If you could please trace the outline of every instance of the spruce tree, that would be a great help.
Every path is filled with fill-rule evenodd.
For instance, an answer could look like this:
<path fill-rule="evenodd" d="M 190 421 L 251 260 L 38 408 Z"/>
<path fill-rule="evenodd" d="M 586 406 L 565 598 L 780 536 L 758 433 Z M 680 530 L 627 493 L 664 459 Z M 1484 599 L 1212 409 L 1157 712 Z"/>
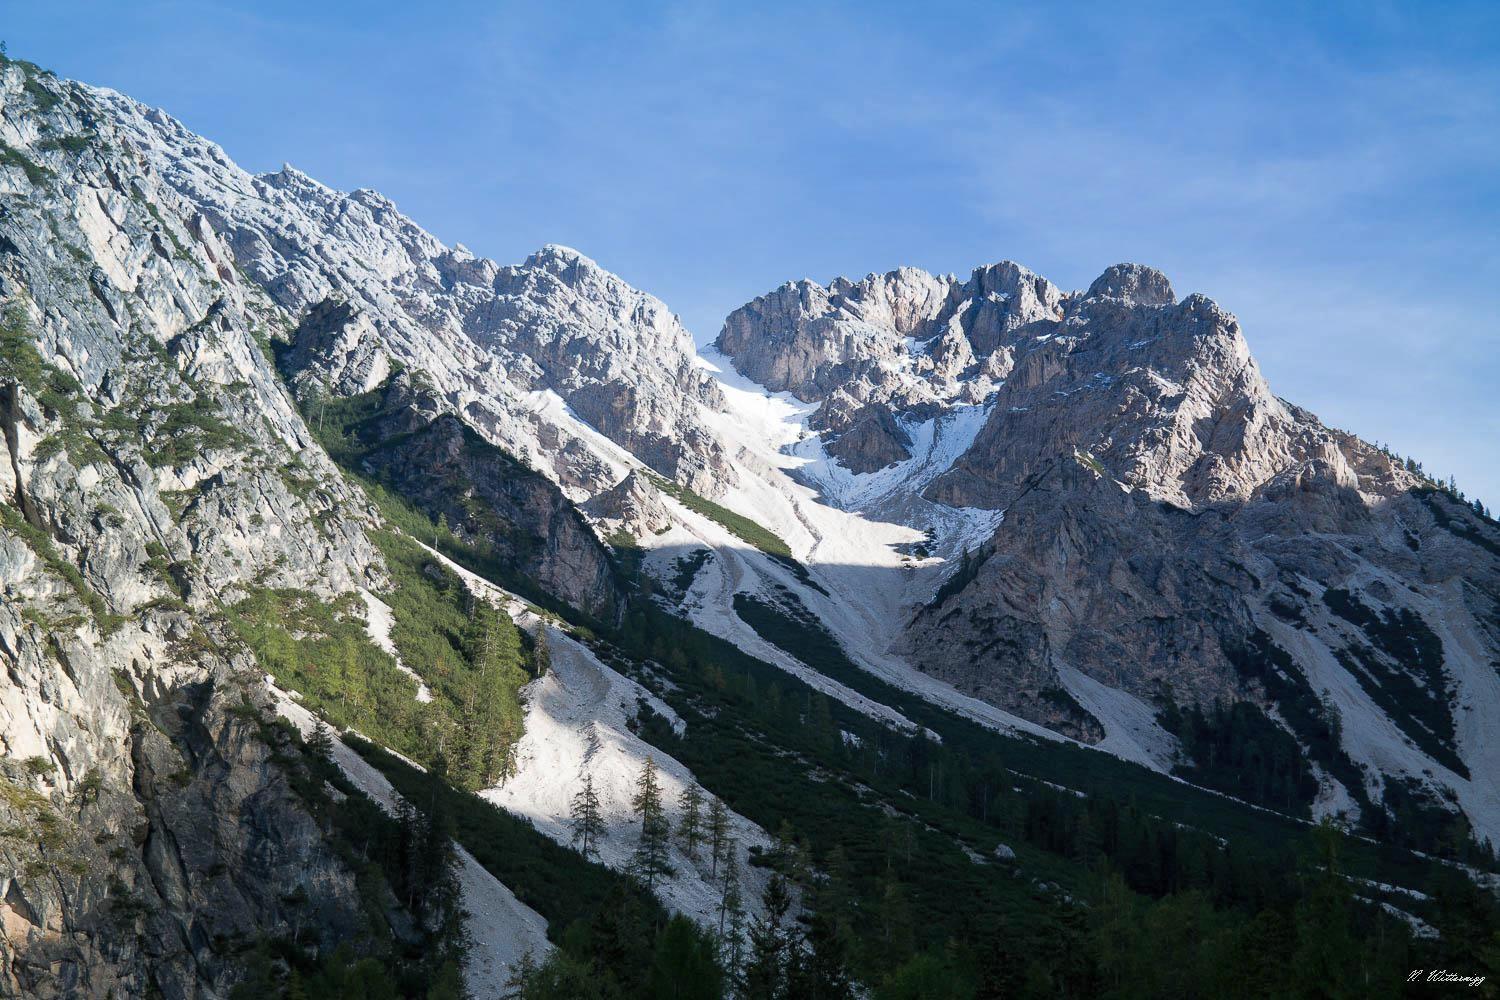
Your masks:
<path fill-rule="evenodd" d="M 704 796 L 697 786 L 689 784 L 682 792 L 679 798 L 680 817 L 678 831 L 685 852 L 689 858 L 696 860 L 698 848 L 702 842 L 704 833 L 703 826 L 702 807 Z"/>
<path fill-rule="evenodd" d="M 762 897 L 764 913 L 753 919 L 750 930 L 750 953 L 744 976 L 744 997 L 748 1000 L 777 1000 L 785 995 L 796 944 L 794 930 L 789 926 L 788 915 L 792 900 L 786 881 L 778 874 L 772 874 Z"/>
<path fill-rule="evenodd" d="M 721 799 L 715 798 L 710 805 L 708 818 L 707 831 L 711 855 L 711 876 L 717 877 L 719 864 L 725 857 L 726 848 L 731 844 L 728 811 Z"/>
<path fill-rule="evenodd" d="M 319 720 L 305 742 L 308 750 L 317 756 L 325 759 L 329 758 L 332 752 L 332 732 L 326 723 Z"/>
<path fill-rule="evenodd" d="M 585 775 L 583 788 L 572 798 L 570 822 L 573 836 L 573 841 L 585 858 L 598 856 L 598 841 L 605 831 L 599 799 L 595 791 L 591 772 Z"/>
<path fill-rule="evenodd" d="M 648 757 L 638 782 L 632 805 L 641 824 L 641 835 L 633 856 L 631 870 L 642 882 L 648 891 L 653 890 L 658 880 L 672 874 L 668 856 L 670 828 L 662 803 L 661 790 L 654 758 Z"/>
<path fill-rule="evenodd" d="M 739 882 L 739 866 L 737 858 L 737 847 L 732 837 L 725 840 L 722 852 L 723 870 L 718 931 L 721 953 L 721 961 L 732 982 L 738 980 L 742 956 L 744 924 L 743 900 Z"/>
<path fill-rule="evenodd" d="M 848 947 L 833 918 L 820 912 L 812 917 L 807 937 L 808 951 L 791 964 L 787 994 L 812 1000 L 852 1000 L 854 995 L 852 978 L 848 969 Z"/>

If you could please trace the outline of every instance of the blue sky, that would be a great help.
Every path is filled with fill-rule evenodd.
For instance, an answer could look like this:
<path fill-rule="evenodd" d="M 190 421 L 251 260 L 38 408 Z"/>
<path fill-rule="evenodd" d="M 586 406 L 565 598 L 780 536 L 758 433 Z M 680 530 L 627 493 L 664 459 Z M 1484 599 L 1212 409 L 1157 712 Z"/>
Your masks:
<path fill-rule="evenodd" d="M 1066 287 L 1083 287 L 1112 262 L 1134 259 L 1164 269 L 1180 293 L 1203 291 L 1236 313 L 1275 390 L 1336 425 L 1389 444 L 1500 508 L 1500 3 L 1200 5 L 786 4 L 77 3 L 5 4 L 0 30 L 13 55 L 163 107 L 255 171 L 289 162 L 337 188 L 375 187 L 437 236 L 509 262 L 550 241 L 571 244 L 670 304 L 701 340 L 711 339 L 728 310 L 790 278 L 864 274 L 906 264 L 961 274 L 982 263 L 1014 258 Z"/>

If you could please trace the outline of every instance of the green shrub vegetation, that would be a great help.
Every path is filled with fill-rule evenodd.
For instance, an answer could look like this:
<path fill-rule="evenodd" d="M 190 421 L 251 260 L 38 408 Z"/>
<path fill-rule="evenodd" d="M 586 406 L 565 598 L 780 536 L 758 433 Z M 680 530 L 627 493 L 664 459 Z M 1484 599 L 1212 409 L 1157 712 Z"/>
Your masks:
<path fill-rule="evenodd" d="M 27 521 L 19 510 L 4 501 L 0 501 L 0 529 L 22 539 L 42 561 L 49 570 L 68 584 L 78 599 L 89 612 L 101 633 L 107 635 L 120 625 L 121 618 L 109 612 L 104 599 L 89 586 L 79 569 L 63 557 L 48 534 Z"/>
<path fill-rule="evenodd" d="M 19 167 L 33 186 L 38 186 L 46 182 L 52 175 L 51 171 L 33 161 L 21 151 L 5 144 L 0 142 L 0 166 L 8 166 Z"/>
<path fill-rule="evenodd" d="M 35 338 L 30 329 L 24 308 L 17 302 L 12 301 L 5 304 L 0 313 L 0 382 L 18 383 L 36 395 L 42 389 L 48 368 L 36 346 Z"/>
<path fill-rule="evenodd" d="M 145 454 L 148 463 L 155 467 L 183 465 L 204 452 L 235 447 L 249 443 L 249 439 L 244 433 L 224 420 L 220 414 L 218 404 L 205 392 L 197 392 L 191 401 L 169 403 L 160 413 L 150 411 L 156 425 L 151 432 Z"/>
<path fill-rule="evenodd" d="M 373 644 L 365 631 L 362 607 L 354 594 L 329 602 L 300 591 L 257 590 L 228 611 L 229 622 L 279 684 L 297 691 L 308 708 L 342 727 L 353 728 L 417 761 L 431 763 L 439 754 L 447 757 L 450 778 L 463 788 L 479 788 L 495 783 L 513 768 L 513 749 L 522 732 L 523 715 L 518 692 L 531 675 L 532 657 L 515 625 L 484 602 L 472 599 L 457 577 L 408 538 L 380 531 L 375 535 L 396 585 L 383 599 L 391 606 L 395 621 L 390 636 L 402 660 L 430 686 L 432 702 L 419 702 L 417 681 L 399 669 L 396 660 Z"/>
<path fill-rule="evenodd" d="M 689 509 L 714 521 L 748 544 L 769 555 L 792 559 L 794 554 L 784 540 L 757 522 L 708 499 L 654 472 L 646 471 L 647 477 L 658 489 L 677 500 Z"/>

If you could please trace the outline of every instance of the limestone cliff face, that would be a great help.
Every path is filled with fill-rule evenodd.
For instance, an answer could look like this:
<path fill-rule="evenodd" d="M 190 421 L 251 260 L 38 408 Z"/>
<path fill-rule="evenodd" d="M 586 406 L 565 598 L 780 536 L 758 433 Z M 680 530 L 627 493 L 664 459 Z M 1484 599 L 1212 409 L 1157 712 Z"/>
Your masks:
<path fill-rule="evenodd" d="M 265 333 L 287 317 L 235 268 L 232 250 L 145 160 L 91 92 L 17 63 L 0 63 L 0 295 L 7 307 L 0 373 L 0 744 L 0 954 L 0 994 L 36 997 L 223 995 L 243 971 L 240 948 L 300 928 L 328 946 L 354 937 L 361 909 L 356 874 L 332 849 L 325 824 L 288 782 L 295 765 L 279 732 L 262 723 L 263 675 L 220 622 L 218 608 L 254 586 L 294 587 L 326 594 L 379 584 L 383 571 L 365 533 L 369 506 L 317 448 L 263 351 Z"/>
<path fill-rule="evenodd" d="M 524 466 L 488 442 L 447 408 L 426 382 L 401 371 L 364 397 L 370 411 L 351 435 L 361 452 L 354 460 L 362 472 L 407 500 L 435 521 L 442 517 L 460 540 L 480 547 L 520 587 L 537 589 L 605 622 L 615 622 L 625 602 L 606 550 L 582 516 L 550 479 Z"/>
<path fill-rule="evenodd" d="M 950 407 L 983 402 L 1008 371 L 1011 353 L 1006 346 L 1021 330 L 1058 317 L 1062 295 L 1051 283 L 1011 261 L 976 269 L 966 282 L 906 268 L 854 282 L 841 278 L 824 287 L 806 280 L 790 283 L 737 309 L 727 319 L 715 347 L 733 359 L 737 370 L 774 391 L 787 391 L 804 401 L 821 403 L 810 425 L 830 435 L 829 450 L 855 472 L 869 472 L 910 457 L 909 442 L 890 418 L 897 414 L 925 418 Z"/>

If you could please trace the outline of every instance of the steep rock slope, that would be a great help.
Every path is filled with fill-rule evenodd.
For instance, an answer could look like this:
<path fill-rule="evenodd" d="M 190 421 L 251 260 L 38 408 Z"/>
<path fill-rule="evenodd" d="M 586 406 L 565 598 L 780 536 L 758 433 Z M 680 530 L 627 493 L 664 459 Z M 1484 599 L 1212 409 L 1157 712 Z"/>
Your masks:
<path fill-rule="evenodd" d="M 291 604 L 370 609 L 370 641 L 391 652 L 384 562 L 367 532 L 392 526 L 356 483 L 380 487 L 513 575 L 529 597 L 557 599 L 608 625 L 620 615 L 623 599 L 607 552 L 563 490 L 585 495 L 611 485 L 617 468 L 646 465 L 712 492 L 716 443 L 682 415 L 722 406 L 717 388 L 695 363 L 685 333 L 664 307 L 570 250 L 549 247 L 515 269 L 475 263 L 484 287 L 461 287 L 438 307 L 427 299 L 460 281 L 432 270 L 461 261 L 367 195 L 341 196 L 283 171 L 263 192 L 295 187 L 298 208 L 278 203 L 252 218 L 298 229 L 306 212 L 335 228 L 278 235 L 279 263 L 236 258 L 235 247 L 258 246 L 250 227 L 216 214 L 242 193 L 214 187 L 212 197 L 181 182 L 200 167 L 251 184 L 222 160 L 155 146 L 148 130 L 178 126 L 119 97 L 7 63 L 1 293 L 20 310 L 5 326 L 6 364 L 0 382 L 6 430 L 5 611 L 18 637 L 5 634 L 4 740 L 19 769 L 3 800 L 8 829 L 46 820 L 36 844 L 0 846 L 42 856 L 4 886 L 8 987 L 31 995 L 160 991 L 169 997 L 227 993 L 257 941 L 291 938 L 315 955 L 368 946 L 372 927 L 390 927 L 402 946 L 420 950 L 424 928 L 344 853 L 334 819 L 350 788 L 308 793 L 296 739 L 267 723 L 267 694 L 235 603 L 245 596 L 296 592 Z M 444 697 L 431 665 L 406 658 L 418 702 Z M 404 248 L 408 270 L 377 259 L 371 244 L 389 237 Z M 82 836 L 102 795 L 113 811 L 92 846 Z M 692 916 L 708 920 L 713 885 L 694 879 Z M 58 657 L 81 690 L 57 692 L 46 658 Z M 133 741 L 145 748 L 121 764 L 111 744 Z M 77 860 L 109 851 L 110 863 L 82 873 Z M 152 946 L 114 947 L 127 932 L 149 935 Z M 546 476 L 501 449 L 496 440 L 517 446 Z M 157 854 L 180 846 L 186 860 L 158 864 Z M 108 840 L 134 836 L 141 859 Z M 248 828 L 233 839 L 215 828 L 237 821 Z M 39 776 L 52 760 L 68 781 Z M 631 734 L 633 762 L 650 748 Z M 355 475 L 347 480 L 318 439 Z M 299 628 L 281 639 L 319 639 Z"/>
<path fill-rule="evenodd" d="M 1050 282 L 1009 261 L 975 270 L 967 282 L 906 268 L 854 282 L 840 277 L 825 288 L 807 280 L 791 283 L 738 309 L 729 315 L 714 347 L 734 359 L 737 370 L 773 391 L 786 391 L 802 400 L 820 404 L 809 425 L 831 434 L 828 450 L 855 473 L 868 473 L 911 457 L 909 437 L 893 418 L 894 413 L 925 417 L 953 406 L 980 403 L 1008 372 L 1014 356 L 1006 343 L 1019 329 L 1060 316 L 1061 293 Z"/>
<path fill-rule="evenodd" d="M 607 552 L 584 519 L 550 479 L 522 465 L 483 438 L 459 417 L 446 409 L 428 381 L 400 371 L 370 390 L 335 403 L 338 420 L 336 452 L 340 460 L 409 502 L 434 522 L 445 523 L 460 541 L 484 551 L 497 570 L 602 621 L 612 622 L 620 615 L 623 600 Z M 327 420 L 326 402 L 310 402 L 320 422 Z M 289 354 L 303 354 L 300 338 Z"/>
<path fill-rule="evenodd" d="M 30 996 L 123 995 L 193 996 L 226 990 L 243 971 L 238 951 L 266 935 L 292 935 L 300 924 L 325 947 L 358 937 L 364 914 L 356 872 L 331 842 L 327 803 L 296 790 L 305 768 L 284 735 L 263 725 L 255 664 L 220 625 L 214 607 L 257 584 L 330 591 L 380 583 L 379 563 L 364 534 L 367 507 L 315 447 L 256 341 L 276 308 L 232 268 L 230 250 L 134 156 L 83 90 L 16 62 L 0 63 L 0 293 L 8 303 L 0 365 L 0 408 L 5 454 L 0 460 L 0 739 L 4 764 L 1 992 Z M 400 906 L 389 898 L 381 906 L 400 925 Z"/>

